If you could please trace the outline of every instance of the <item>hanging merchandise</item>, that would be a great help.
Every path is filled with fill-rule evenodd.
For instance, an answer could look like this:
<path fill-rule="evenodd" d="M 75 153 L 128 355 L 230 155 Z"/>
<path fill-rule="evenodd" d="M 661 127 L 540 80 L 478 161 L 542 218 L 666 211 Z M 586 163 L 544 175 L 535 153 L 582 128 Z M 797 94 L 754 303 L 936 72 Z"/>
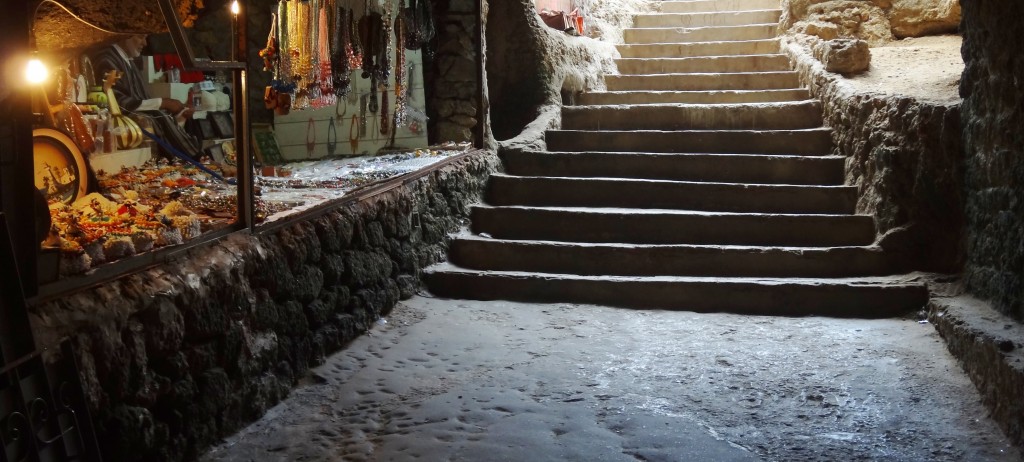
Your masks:
<path fill-rule="evenodd" d="M 335 125 L 335 120 L 332 115 L 329 120 L 326 147 L 328 156 L 332 157 L 336 154 L 337 142 L 337 133 Z"/>
<path fill-rule="evenodd" d="M 363 47 L 362 76 L 365 80 L 379 75 L 380 57 L 381 51 L 384 47 L 381 41 L 382 17 L 379 13 L 369 11 L 369 5 L 367 1 L 367 9 L 366 13 L 359 21 L 359 33 L 360 41 Z"/>
<path fill-rule="evenodd" d="M 412 3 L 401 10 L 405 19 L 407 31 L 405 41 L 405 47 L 410 50 L 419 50 L 428 42 L 433 39 L 436 33 L 432 19 L 431 4 L 431 0 L 406 0 Z"/>
<path fill-rule="evenodd" d="M 351 120 L 349 130 L 349 137 L 350 147 L 353 154 L 358 153 L 359 139 L 358 128 L 361 124 L 361 120 L 358 114 L 353 114 Z"/>
<path fill-rule="evenodd" d="M 393 124 L 395 129 L 405 124 L 405 108 L 407 104 L 407 94 L 408 76 L 406 64 L 405 46 L 395 46 L 395 104 Z M 406 31 L 406 25 L 402 14 L 396 15 L 394 22 L 395 43 L 400 44 L 404 43 Z"/>
<path fill-rule="evenodd" d="M 381 105 L 378 120 L 379 130 L 382 135 L 387 135 L 389 131 L 391 120 L 388 116 L 388 93 L 387 88 L 382 85 L 381 92 Z"/>
<path fill-rule="evenodd" d="M 348 10 L 349 18 L 349 26 L 346 32 L 350 38 L 349 45 L 346 49 L 346 54 L 349 60 L 349 65 L 351 69 L 361 69 L 363 61 L 363 50 L 357 21 L 355 20 L 354 10 Z"/>
<path fill-rule="evenodd" d="M 331 56 L 333 87 L 334 93 L 339 100 L 349 93 L 351 85 L 351 69 L 347 55 L 351 50 L 351 41 L 348 29 L 350 23 L 349 16 L 349 10 L 336 5 L 331 26 Z"/>
<path fill-rule="evenodd" d="M 276 34 L 277 28 L 277 15 L 274 13 L 271 14 L 271 28 L 268 37 L 266 47 L 259 51 L 259 55 L 264 61 L 264 71 L 276 72 L 278 65 L 278 47 Z"/>
<path fill-rule="evenodd" d="M 308 120 L 307 127 L 306 139 L 307 157 L 312 158 L 315 150 L 316 144 L 316 128 L 314 119 L 311 116 Z"/>
<path fill-rule="evenodd" d="M 328 14 L 328 9 L 324 2 L 320 2 L 317 7 L 318 26 L 316 30 L 317 42 L 317 68 L 318 74 L 314 83 L 317 87 L 317 93 L 312 105 L 316 108 L 327 107 L 336 103 L 336 97 L 332 73 L 331 53 Z"/>

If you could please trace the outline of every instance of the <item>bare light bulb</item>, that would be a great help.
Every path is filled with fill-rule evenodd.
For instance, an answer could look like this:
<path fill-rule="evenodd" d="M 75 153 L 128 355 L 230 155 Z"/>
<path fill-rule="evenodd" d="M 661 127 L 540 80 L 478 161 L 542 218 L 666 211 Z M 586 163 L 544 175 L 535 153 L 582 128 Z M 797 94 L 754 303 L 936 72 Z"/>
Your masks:
<path fill-rule="evenodd" d="M 45 65 L 37 58 L 33 58 L 28 61 L 24 74 L 27 81 L 32 84 L 41 84 L 47 80 L 49 72 Z"/>
<path fill-rule="evenodd" d="M 230 10 L 232 14 L 237 16 L 240 12 L 240 6 L 238 1 L 236 0 L 235 0 L 231 3 Z"/>

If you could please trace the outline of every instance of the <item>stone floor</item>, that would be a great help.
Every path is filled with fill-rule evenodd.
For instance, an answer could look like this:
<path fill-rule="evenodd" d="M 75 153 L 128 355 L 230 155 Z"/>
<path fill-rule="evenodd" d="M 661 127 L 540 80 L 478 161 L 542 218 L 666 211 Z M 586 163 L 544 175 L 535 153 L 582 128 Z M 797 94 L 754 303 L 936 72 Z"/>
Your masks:
<path fill-rule="evenodd" d="M 271 409 L 264 418 L 223 441 L 202 458 L 206 461 L 340 461 L 344 460 L 591 461 L 840 461 L 863 460 L 924 461 L 1017 461 L 1023 458 L 987 417 L 976 392 L 930 324 L 907 319 L 875 320 L 764 317 L 682 312 L 624 310 L 599 306 L 446 300 L 420 296 L 403 302 L 371 331 L 313 371 L 286 401 Z"/>

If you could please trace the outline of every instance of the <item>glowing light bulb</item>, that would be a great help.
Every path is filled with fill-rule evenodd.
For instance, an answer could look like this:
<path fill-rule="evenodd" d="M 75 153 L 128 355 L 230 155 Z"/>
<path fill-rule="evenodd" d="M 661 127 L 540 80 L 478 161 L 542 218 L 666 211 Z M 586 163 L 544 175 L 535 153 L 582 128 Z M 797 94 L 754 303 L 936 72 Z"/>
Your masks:
<path fill-rule="evenodd" d="M 48 70 L 39 58 L 33 58 L 28 61 L 25 71 L 25 77 L 28 82 L 32 84 L 39 84 L 45 82 L 48 77 Z"/>
<path fill-rule="evenodd" d="M 238 1 L 234 0 L 231 4 L 230 10 L 233 15 L 238 15 L 240 12 L 240 6 Z"/>

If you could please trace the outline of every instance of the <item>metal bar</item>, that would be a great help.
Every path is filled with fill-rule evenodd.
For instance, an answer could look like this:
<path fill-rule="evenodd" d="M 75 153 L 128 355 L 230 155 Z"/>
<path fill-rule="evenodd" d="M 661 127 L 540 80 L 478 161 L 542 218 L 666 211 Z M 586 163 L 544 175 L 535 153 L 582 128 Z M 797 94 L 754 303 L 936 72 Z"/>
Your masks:
<path fill-rule="evenodd" d="M 234 83 L 233 92 L 235 114 L 236 158 L 238 185 L 237 213 L 240 224 L 251 231 L 256 227 L 255 208 L 255 196 L 253 154 L 251 150 L 250 123 L 249 117 L 248 58 L 247 31 L 249 2 L 244 2 L 241 6 L 240 16 L 237 20 L 237 36 L 233 38 L 235 42 L 233 46 L 237 48 L 235 55 L 239 57 L 244 67 L 233 74 Z"/>

